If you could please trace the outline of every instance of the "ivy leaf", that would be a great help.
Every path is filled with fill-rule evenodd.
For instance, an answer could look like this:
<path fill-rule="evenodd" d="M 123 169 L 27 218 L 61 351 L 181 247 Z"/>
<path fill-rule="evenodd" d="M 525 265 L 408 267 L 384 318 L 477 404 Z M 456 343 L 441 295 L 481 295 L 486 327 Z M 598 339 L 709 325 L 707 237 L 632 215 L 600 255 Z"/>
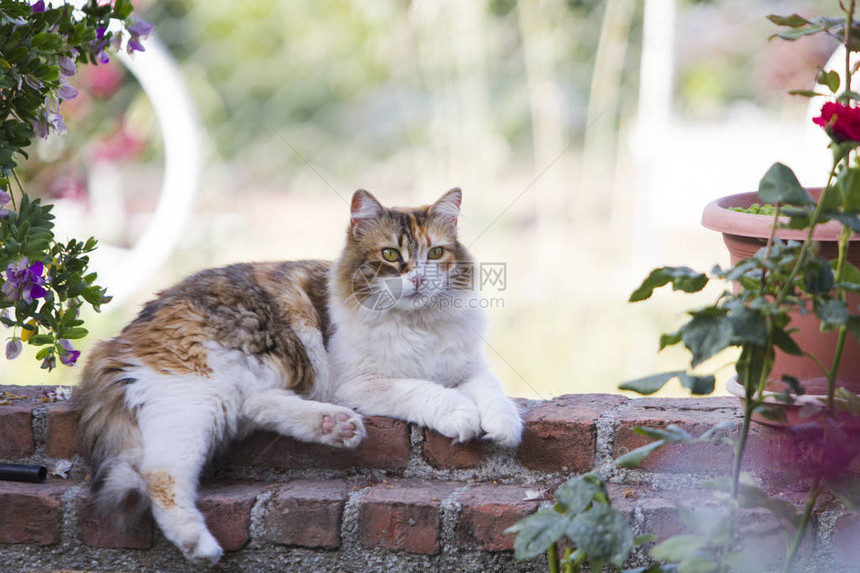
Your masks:
<path fill-rule="evenodd" d="M 830 329 L 847 324 L 850 317 L 849 309 L 845 301 L 838 299 L 831 299 L 833 300 L 816 301 L 813 308 L 815 314 L 822 322 L 822 328 L 826 327 Z"/>
<path fill-rule="evenodd" d="M 815 201 L 803 187 L 792 170 L 784 164 L 777 162 L 765 173 L 759 184 L 758 194 L 763 202 L 775 204 L 782 203 L 799 206 L 810 205 L 815 205 Z"/>

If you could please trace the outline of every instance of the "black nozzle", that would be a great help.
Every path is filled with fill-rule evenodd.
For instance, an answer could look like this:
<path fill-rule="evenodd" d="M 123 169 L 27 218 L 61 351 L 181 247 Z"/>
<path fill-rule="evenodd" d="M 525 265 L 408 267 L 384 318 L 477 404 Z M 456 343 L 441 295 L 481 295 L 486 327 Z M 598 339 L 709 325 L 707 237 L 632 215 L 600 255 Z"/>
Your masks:
<path fill-rule="evenodd" d="M 0 463 L 0 480 L 17 481 L 23 482 L 38 483 L 44 482 L 47 476 L 47 468 L 43 466 L 33 465 L 10 464 Z"/>

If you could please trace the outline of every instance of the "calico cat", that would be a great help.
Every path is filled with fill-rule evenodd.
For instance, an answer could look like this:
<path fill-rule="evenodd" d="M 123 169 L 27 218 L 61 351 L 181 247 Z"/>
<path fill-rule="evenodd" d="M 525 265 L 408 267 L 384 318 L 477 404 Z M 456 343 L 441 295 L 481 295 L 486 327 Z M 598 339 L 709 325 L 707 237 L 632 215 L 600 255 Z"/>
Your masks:
<path fill-rule="evenodd" d="M 522 429 L 519 413 L 488 368 L 482 354 L 484 319 L 472 285 L 472 260 L 456 234 L 462 192 L 454 188 L 432 205 L 413 209 L 385 208 L 368 192 L 360 189 L 353 195 L 346 246 L 337 260 L 241 264 L 199 272 L 160 294 L 115 338 L 95 347 L 75 391 L 82 442 L 89 454 L 96 500 L 103 511 L 131 524 L 149 507 L 160 528 L 188 559 L 216 563 L 223 553 L 196 506 L 197 483 L 204 464 L 233 440 L 261 427 L 304 441 L 354 448 L 366 435 L 360 414 L 391 416 L 429 427 L 459 442 L 481 435 L 507 448 L 518 445 Z"/>

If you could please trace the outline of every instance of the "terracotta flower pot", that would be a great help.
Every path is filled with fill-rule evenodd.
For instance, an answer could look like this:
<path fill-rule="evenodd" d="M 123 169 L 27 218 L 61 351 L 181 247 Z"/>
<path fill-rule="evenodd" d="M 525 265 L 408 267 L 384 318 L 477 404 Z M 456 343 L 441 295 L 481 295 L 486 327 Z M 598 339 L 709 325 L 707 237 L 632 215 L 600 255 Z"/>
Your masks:
<path fill-rule="evenodd" d="M 752 204 L 761 201 L 755 192 L 726 196 L 708 204 L 703 212 L 702 223 L 706 228 L 722 232 L 733 265 L 743 258 L 749 258 L 765 245 L 770 232 L 773 217 L 732 211 L 732 207 L 748 207 Z M 780 381 L 783 374 L 793 376 L 801 382 L 809 395 L 827 395 L 827 383 L 825 374 L 811 358 L 786 354 L 777 349 L 769 390 L 780 391 L 785 387 Z M 820 332 L 818 319 L 811 313 L 804 315 L 796 312 L 791 314 L 790 328 L 800 329 L 791 336 L 804 351 L 817 357 L 827 366 L 831 363 L 835 352 L 837 337 L 836 331 Z M 860 345 L 849 334 L 844 350 L 836 386 L 842 386 L 856 393 L 860 393 Z M 819 255 L 829 260 L 835 259 L 838 254 L 838 238 L 843 227 L 837 221 L 830 221 L 816 227 L 813 238 L 820 243 Z M 786 240 L 805 240 L 807 230 L 776 229 L 776 237 Z M 860 267 L 860 236 L 855 235 L 849 248 L 848 261 Z M 856 310 L 860 304 L 860 296 L 849 293 L 847 300 L 850 309 Z M 814 189 L 809 191 L 816 200 L 822 190 Z"/>

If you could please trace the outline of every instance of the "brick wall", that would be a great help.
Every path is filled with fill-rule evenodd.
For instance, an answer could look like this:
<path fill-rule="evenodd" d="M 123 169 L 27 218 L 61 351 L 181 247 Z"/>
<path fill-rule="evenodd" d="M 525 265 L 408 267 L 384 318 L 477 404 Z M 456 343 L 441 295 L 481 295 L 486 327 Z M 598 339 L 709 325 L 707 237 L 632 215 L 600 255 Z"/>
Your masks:
<path fill-rule="evenodd" d="M 483 442 L 452 445 L 441 435 L 389 418 L 368 418 L 368 438 L 354 453 L 300 443 L 262 431 L 237 444 L 207 473 L 198 502 L 212 531 L 227 552 L 220 571 L 451 571 L 546 571 L 546 561 L 516 563 L 511 552 L 513 539 L 502 531 L 550 500 L 553 489 L 572 475 L 594 470 L 607 480 L 614 505 L 627 514 L 637 534 L 650 532 L 662 539 L 682 530 L 677 503 L 699 509 L 712 497 L 700 484 L 708 476 L 728 473 L 732 455 L 730 446 L 672 447 L 660 451 L 639 470 L 624 470 L 612 464 L 615 457 L 645 442 L 632 428 L 638 424 L 657 426 L 677 424 L 694 433 L 726 420 L 740 424 L 740 410 L 735 399 L 630 399 L 612 395 L 566 395 L 550 401 L 521 401 L 526 430 L 520 449 L 508 452 Z M 0 386 L 0 462 L 41 463 L 52 469 L 58 460 L 71 459 L 74 467 L 66 480 L 52 475 L 44 485 L 0 481 L 0 571 L 194 571 L 148 519 L 131 534 L 119 534 L 90 506 L 86 472 L 76 446 L 74 412 L 68 403 L 47 403 L 39 399 L 48 388 Z M 816 513 L 798 571 L 860 571 L 860 520 L 833 500 L 824 499 Z M 747 468 L 763 484 L 781 491 L 783 498 L 801 505 L 804 495 L 801 486 L 780 484 L 781 468 L 805 463 L 809 453 L 784 432 L 757 425 L 753 430 Z M 763 561 L 762 571 L 779 564 L 790 529 L 762 510 L 744 510 L 743 529 L 748 544 Z M 647 562 L 641 551 L 633 556 L 631 565 Z"/>

